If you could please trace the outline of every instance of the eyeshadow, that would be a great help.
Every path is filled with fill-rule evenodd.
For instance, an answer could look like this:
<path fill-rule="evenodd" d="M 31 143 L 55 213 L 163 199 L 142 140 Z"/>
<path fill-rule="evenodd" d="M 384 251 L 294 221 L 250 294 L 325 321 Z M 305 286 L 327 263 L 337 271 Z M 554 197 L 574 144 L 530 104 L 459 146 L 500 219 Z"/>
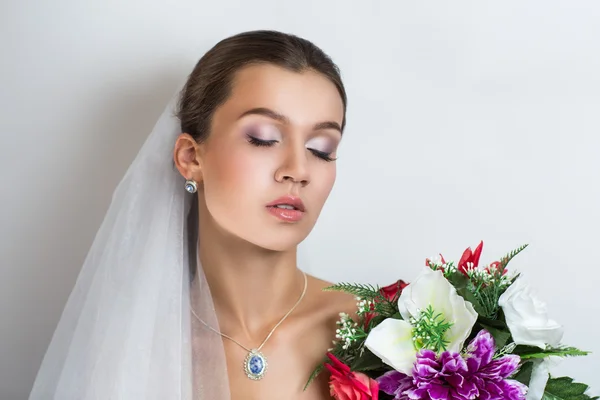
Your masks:
<path fill-rule="evenodd" d="M 274 126 L 270 124 L 253 124 L 244 128 L 243 132 L 245 136 L 251 136 L 263 140 L 281 140 L 281 132 Z"/>

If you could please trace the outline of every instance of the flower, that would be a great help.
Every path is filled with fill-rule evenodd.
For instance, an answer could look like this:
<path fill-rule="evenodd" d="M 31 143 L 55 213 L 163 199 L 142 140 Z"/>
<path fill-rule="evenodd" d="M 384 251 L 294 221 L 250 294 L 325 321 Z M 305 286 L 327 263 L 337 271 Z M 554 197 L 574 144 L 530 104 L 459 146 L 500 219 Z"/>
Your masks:
<path fill-rule="evenodd" d="M 543 359 L 533 360 L 533 367 L 530 380 L 528 384 L 527 400 L 541 400 L 544 396 L 545 391 L 550 375 L 550 367 L 556 367 L 562 360 L 562 358 L 558 356 L 550 356 Z"/>
<path fill-rule="evenodd" d="M 506 268 L 502 267 L 502 263 L 498 261 L 495 261 L 485 268 L 485 270 L 488 274 L 493 275 L 497 273 L 501 273 L 502 275 L 506 275 L 507 271 L 508 272 Z"/>
<path fill-rule="evenodd" d="M 396 302 L 401 292 L 409 284 L 402 280 L 398 280 L 398 281 L 390 285 L 384 287 L 379 290 L 382 295 L 390 302 Z"/>
<path fill-rule="evenodd" d="M 374 380 L 370 378 L 366 375 L 358 372 L 352 372 L 349 367 L 343 363 L 332 354 L 326 353 L 333 364 L 326 363 L 325 367 L 330 371 L 331 375 L 329 386 L 330 386 L 330 394 L 334 399 L 341 400 L 378 400 L 379 394 L 379 384 Z"/>
<path fill-rule="evenodd" d="M 386 364 L 407 375 L 412 375 L 412 368 L 417 356 L 416 352 L 422 348 L 429 348 L 436 351 L 445 350 L 459 352 L 470 333 L 477 318 L 477 314 L 472 305 L 457 294 L 456 290 L 444 277 L 441 271 L 434 271 L 429 268 L 425 268 L 422 274 L 418 276 L 414 282 L 404 288 L 398 300 L 398 307 L 403 320 L 388 318 L 372 329 L 365 342 L 366 347 Z"/>
<path fill-rule="evenodd" d="M 527 400 L 541 400 L 543 396 L 549 377 L 549 372 L 548 363 L 543 359 L 541 360 L 535 360 L 529 384 L 529 389 L 527 395 Z"/>
<path fill-rule="evenodd" d="M 494 338 L 486 331 L 482 330 L 470 344 L 467 349 L 467 354 L 463 357 L 459 353 L 447 351 L 438 356 L 432 350 L 421 350 L 414 365 L 412 378 L 398 371 L 392 371 L 385 374 L 377 380 L 382 391 L 398 400 L 422 399 L 427 400 L 435 400 L 446 399 L 453 400 L 476 399 L 499 400 L 524 400 L 527 388 L 518 381 L 507 379 L 517 369 L 521 359 L 515 355 L 507 355 L 497 359 L 493 359 L 495 348 Z"/>
<path fill-rule="evenodd" d="M 507 324 L 511 333 L 514 342 L 519 345 L 528 345 L 535 346 L 545 349 L 547 344 L 554 346 L 558 346 L 563 336 L 563 329 L 557 322 L 548 318 L 545 304 L 530 293 L 530 288 L 523 282 L 522 278 L 519 278 L 500 296 L 498 304 L 503 310 Z"/>
<path fill-rule="evenodd" d="M 427 267 L 431 267 L 433 263 L 434 264 L 438 264 L 438 262 L 436 259 L 432 260 L 433 259 L 426 258 L 425 264 Z M 439 254 L 440 257 L 439 262 L 441 265 L 445 265 L 446 264 L 446 260 L 444 258 L 442 254 Z"/>
<path fill-rule="evenodd" d="M 378 383 L 381 391 L 389 395 L 393 395 L 397 399 L 403 400 L 408 398 L 406 392 L 411 389 L 414 389 L 414 385 L 413 378 L 398 371 L 393 370 L 376 379 Z"/>
<path fill-rule="evenodd" d="M 372 312 L 367 312 L 364 314 L 363 329 L 368 330 L 369 326 L 369 325 L 373 319 L 377 314 L 378 313 Z M 370 309 L 374 309 L 374 305 L 372 304 L 370 304 Z"/>
<path fill-rule="evenodd" d="M 338 327 L 336 330 L 336 338 L 345 344 L 342 345 L 342 349 L 347 350 L 351 346 L 353 342 L 366 336 L 362 330 L 358 329 L 358 325 L 347 313 L 339 312 L 340 319 L 337 323 Z"/>
<path fill-rule="evenodd" d="M 470 247 L 465 250 L 458 264 L 458 270 L 465 275 L 468 275 L 468 271 L 477 268 L 478 266 L 483 246 L 483 242 L 482 240 L 473 252 Z"/>
<path fill-rule="evenodd" d="M 398 281 L 389 285 L 379 289 L 379 291 L 388 301 L 392 302 L 396 302 L 401 292 L 409 284 L 402 280 L 398 280 Z M 365 312 L 364 315 L 364 321 L 363 325 L 365 330 L 367 330 L 371 321 L 378 314 L 374 312 Z M 374 308 L 374 304 L 370 304 L 370 309 L 373 310 Z"/>

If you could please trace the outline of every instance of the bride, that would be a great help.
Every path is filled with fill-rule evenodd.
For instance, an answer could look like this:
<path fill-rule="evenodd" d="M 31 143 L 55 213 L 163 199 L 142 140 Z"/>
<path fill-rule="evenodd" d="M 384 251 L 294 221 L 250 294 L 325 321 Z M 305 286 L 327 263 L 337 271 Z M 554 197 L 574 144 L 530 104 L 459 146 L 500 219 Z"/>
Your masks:
<path fill-rule="evenodd" d="M 30 399 L 235 399 L 330 399 L 327 377 L 323 374 L 304 392 L 304 385 L 331 345 L 339 312 L 353 312 L 355 300 L 346 294 L 321 291 L 328 283 L 303 273 L 297 264 L 297 247 L 312 230 L 335 181 L 337 149 L 345 126 L 346 94 L 337 67 L 325 53 L 309 41 L 275 31 L 251 31 L 223 39 L 200 59 L 179 95 L 171 101 L 113 195 L 111 206 L 88 254 L 35 381 Z"/>

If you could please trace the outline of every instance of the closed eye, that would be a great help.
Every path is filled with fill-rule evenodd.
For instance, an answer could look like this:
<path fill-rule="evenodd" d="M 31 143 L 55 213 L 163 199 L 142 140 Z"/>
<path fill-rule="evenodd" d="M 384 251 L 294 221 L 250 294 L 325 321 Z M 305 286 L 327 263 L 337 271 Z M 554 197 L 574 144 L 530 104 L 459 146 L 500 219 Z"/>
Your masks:
<path fill-rule="evenodd" d="M 276 140 L 263 140 L 247 134 L 248 142 L 251 144 L 258 147 L 270 147 L 274 145 L 279 142 Z M 337 158 L 330 157 L 332 153 L 329 153 L 309 148 L 308 150 L 315 156 L 323 160 L 328 162 L 335 161 Z"/>
<path fill-rule="evenodd" d="M 275 140 L 262 140 L 252 136 L 248 135 L 247 134 L 248 140 L 248 142 L 255 146 L 262 147 L 268 147 L 273 145 L 279 141 Z"/>
<path fill-rule="evenodd" d="M 337 158 L 330 157 L 332 153 L 323 152 L 315 149 L 309 149 L 311 148 L 307 149 L 314 155 L 319 158 L 323 160 L 328 162 L 335 161 Z"/>

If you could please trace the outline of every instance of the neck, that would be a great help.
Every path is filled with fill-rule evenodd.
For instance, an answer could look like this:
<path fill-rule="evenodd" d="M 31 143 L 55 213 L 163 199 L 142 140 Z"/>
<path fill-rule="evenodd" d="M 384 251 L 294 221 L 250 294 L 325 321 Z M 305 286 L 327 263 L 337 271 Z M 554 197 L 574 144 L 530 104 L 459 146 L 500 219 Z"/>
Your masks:
<path fill-rule="evenodd" d="M 200 262 L 210 288 L 221 332 L 241 338 L 245 337 L 250 340 L 258 339 L 271 329 L 293 306 L 299 298 L 304 286 L 304 278 L 296 265 L 296 248 L 281 252 L 264 249 L 219 230 L 201 208 L 200 213 L 199 246 Z"/>

